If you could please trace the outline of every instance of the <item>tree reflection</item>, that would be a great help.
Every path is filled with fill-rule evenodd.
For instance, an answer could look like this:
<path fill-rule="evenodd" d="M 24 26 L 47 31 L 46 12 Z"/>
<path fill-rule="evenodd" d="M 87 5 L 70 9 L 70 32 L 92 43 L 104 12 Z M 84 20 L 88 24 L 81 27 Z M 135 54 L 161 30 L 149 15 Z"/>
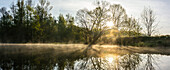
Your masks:
<path fill-rule="evenodd" d="M 105 56 L 103 57 L 91 57 L 87 58 L 84 60 L 79 62 L 78 66 L 83 66 L 79 68 L 77 69 L 81 69 L 85 70 L 83 69 L 87 70 L 85 69 L 89 70 L 87 69 L 102 70 L 112 70 L 110 69 L 117 70 L 136 70 L 138 66 L 139 66 L 142 61 L 141 56 L 140 58 L 139 54 L 129 54 L 125 55 L 120 55 L 122 56 L 118 55 L 113 55 L 112 57 L 108 57 L 107 54 L 105 58 Z M 111 61 L 110 62 L 110 58 L 112 58 L 111 60 L 113 59 L 113 61 Z"/>
<path fill-rule="evenodd" d="M 80 49 L 74 51 L 68 52 L 62 52 L 58 53 L 59 51 L 60 50 L 56 50 L 49 48 L 50 49 L 36 50 L 38 52 L 33 52 L 27 51 L 22 52 L 21 49 L 15 49 L 5 48 L 0 48 L 0 69 L 5 70 L 45 70 L 52 70 L 56 69 L 59 70 L 90 70 L 134 70 L 141 69 L 138 67 L 142 67 L 140 66 L 145 65 L 144 69 L 147 70 L 154 70 L 155 68 L 153 64 L 154 63 L 156 63 L 157 62 L 153 60 L 156 59 L 150 54 L 146 54 L 147 58 L 144 59 L 143 57 L 144 56 L 137 53 L 126 54 L 102 53 L 99 51 L 94 54 L 90 51 L 88 51 L 85 53 Z M 15 50 L 16 51 L 11 51 L 11 50 Z M 33 49 L 31 50 L 33 51 Z M 4 52 L 5 51 L 7 52 Z"/>
<path fill-rule="evenodd" d="M 156 64 L 155 58 L 150 54 L 147 54 L 146 58 L 145 69 L 146 70 L 155 70 L 154 63 Z"/>
<path fill-rule="evenodd" d="M 125 70 L 136 70 L 142 60 L 141 59 L 140 55 L 138 54 L 127 54 L 125 55 L 121 58 L 119 63 L 120 63 L 121 68 Z"/>

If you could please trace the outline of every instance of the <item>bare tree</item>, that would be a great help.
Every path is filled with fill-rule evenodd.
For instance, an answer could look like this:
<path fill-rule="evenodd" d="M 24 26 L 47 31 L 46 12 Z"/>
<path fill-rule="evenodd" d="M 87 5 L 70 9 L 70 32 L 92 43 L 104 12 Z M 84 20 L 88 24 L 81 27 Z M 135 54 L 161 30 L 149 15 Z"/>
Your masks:
<path fill-rule="evenodd" d="M 127 32 L 127 33 L 129 37 L 132 36 L 139 36 L 140 34 L 140 32 L 142 29 L 140 25 L 138 20 L 134 18 L 130 17 L 132 18 L 126 18 L 124 23 L 123 26 L 124 27 L 124 31 Z"/>
<path fill-rule="evenodd" d="M 112 16 L 112 20 L 116 28 L 119 29 L 121 26 L 121 24 L 124 20 L 127 15 L 126 16 L 126 11 L 125 10 L 121 5 L 117 4 L 113 5 L 111 5 L 110 8 L 111 14 Z"/>
<path fill-rule="evenodd" d="M 105 30 L 107 30 L 106 22 L 109 20 L 109 16 L 108 14 L 109 8 L 108 10 L 109 3 L 108 3 L 105 1 L 100 1 L 102 2 L 98 2 L 96 3 L 97 7 L 95 9 L 91 10 L 86 9 L 82 9 L 77 12 L 77 14 L 76 18 L 80 26 L 84 28 L 85 38 L 87 42 L 88 44 L 89 42 L 89 46 L 90 46 L 95 43 L 98 39 L 99 38 L 103 35 L 101 34 L 104 34 Z"/>
<path fill-rule="evenodd" d="M 122 25 L 127 17 L 127 15 L 125 9 L 119 4 L 113 4 L 115 5 L 110 5 L 110 10 L 112 17 L 111 15 L 112 18 L 111 19 L 113 22 L 114 26 L 118 31 L 118 37 L 120 37 L 120 32 L 119 34 L 120 30 L 120 29 Z"/>
<path fill-rule="evenodd" d="M 119 4 L 113 4 L 115 5 L 110 5 L 110 10 L 112 17 L 111 15 L 111 19 L 113 22 L 115 29 L 117 29 L 118 32 L 116 33 L 118 38 L 120 38 L 120 30 L 122 29 L 120 29 L 122 25 L 123 24 L 125 19 L 127 16 L 125 9 Z M 120 46 L 121 46 L 121 45 L 120 44 Z"/>
<path fill-rule="evenodd" d="M 153 10 L 150 8 L 144 8 L 142 15 L 141 14 L 143 24 L 145 25 L 146 31 L 147 36 L 152 36 L 152 34 L 156 31 L 156 27 L 159 25 L 157 25 L 155 19 L 156 21 L 156 17 Z"/>

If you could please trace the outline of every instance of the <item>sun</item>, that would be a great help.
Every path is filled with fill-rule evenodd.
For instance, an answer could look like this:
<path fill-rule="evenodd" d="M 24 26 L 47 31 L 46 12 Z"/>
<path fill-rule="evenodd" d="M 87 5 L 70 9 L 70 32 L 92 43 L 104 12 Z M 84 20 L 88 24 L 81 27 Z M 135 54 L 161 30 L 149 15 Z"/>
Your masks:
<path fill-rule="evenodd" d="M 108 21 L 106 22 L 107 26 L 112 27 L 113 26 L 113 22 L 112 21 Z"/>

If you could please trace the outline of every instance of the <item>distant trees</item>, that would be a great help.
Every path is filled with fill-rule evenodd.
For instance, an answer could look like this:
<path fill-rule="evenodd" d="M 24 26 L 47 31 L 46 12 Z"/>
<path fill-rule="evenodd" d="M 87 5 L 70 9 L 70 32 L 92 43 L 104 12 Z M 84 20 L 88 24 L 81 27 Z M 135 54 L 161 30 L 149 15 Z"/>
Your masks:
<path fill-rule="evenodd" d="M 130 17 L 132 18 L 126 18 L 123 24 L 123 31 L 125 31 L 125 32 L 129 37 L 134 36 L 140 36 L 142 28 L 140 25 L 138 20 L 137 19 Z"/>
<path fill-rule="evenodd" d="M 141 15 L 144 26 L 145 24 L 146 32 L 147 36 L 153 36 L 151 35 L 155 32 L 157 25 L 155 22 L 156 22 L 156 17 L 153 10 L 150 8 L 144 8 L 142 15 Z"/>
<path fill-rule="evenodd" d="M 140 32 L 142 29 L 140 25 L 138 20 L 132 17 L 128 17 L 127 13 L 126 15 L 126 10 L 119 4 L 112 4 L 114 5 L 110 5 L 111 19 L 112 23 L 113 21 L 114 27 L 112 27 L 118 31 L 117 34 L 119 38 L 121 34 L 122 35 L 128 35 L 129 37 L 132 36 L 139 36 L 140 34 Z"/>
<path fill-rule="evenodd" d="M 2 7 L 0 10 L 0 12 L 2 16 L 0 18 L 0 40 L 4 42 L 8 42 L 5 40 L 10 38 L 8 37 L 10 34 L 10 29 L 12 25 L 11 22 L 12 24 L 11 20 L 12 22 L 12 17 L 8 11 L 7 11 L 5 7 Z"/>
<path fill-rule="evenodd" d="M 50 2 L 46 0 L 39 0 L 39 4 L 37 4 L 37 6 L 35 8 L 36 13 L 34 14 L 38 17 L 36 18 L 37 22 L 41 23 L 40 24 L 40 29 L 41 27 L 40 34 L 40 41 L 44 42 L 48 39 L 53 39 L 51 38 L 50 37 L 50 36 L 52 32 L 50 31 L 52 31 L 51 28 L 52 28 L 54 23 L 54 19 L 52 17 L 50 13 L 49 13 L 52 8 L 52 6 L 50 6 Z"/>
<path fill-rule="evenodd" d="M 58 38 L 61 40 L 65 40 L 66 34 L 67 36 L 66 31 L 66 25 L 67 23 L 63 15 L 61 13 L 58 18 L 59 19 L 58 22 Z"/>
<path fill-rule="evenodd" d="M 128 17 L 127 13 L 126 15 L 126 10 L 119 4 L 112 4 L 114 5 L 110 5 L 110 9 L 111 21 L 112 21 L 114 26 L 113 29 L 118 31 L 115 33 L 117 37 L 126 36 L 130 36 L 128 37 L 135 36 L 140 36 L 141 34 L 142 27 L 141 26 L 139 23 L 140 23 L 138 19 L 137 21 L 137 19 L 132 17 Z"/>
<path fill-rule="evenodd" d="M 50 11 L 52 8 L 52 6 L 50 6 L 50 2 L 47 0 L 39 0 L 39 3 L 35 6 L 32 5 L 32 0 L 28 0 L 26 1 L 22 0 L 18 0 L 16 4 L 12 3 L 11 9 L 9 11 L 4 7 L 3 6 L 0 10 L 1 17 L 0 15 L 0 42 L 10 42 L 17 43 L 36 42 L 41 42 L 45 43 L 50 42 L 82 42 L 85 40 L 83 39 L 82 38 L 82 31 L 81 33 L 82 28 L 79 27 L 74 24 L 74 17 L 67 15 L 67 19 L 66 17 L 65 19 L 63 15 L 59 15 L 59 19 L 55 19 L 50 12 Z"/>
<path fill-rule="evenodd" d="M 15 33 L 15 41 L 18 42 L 26 42 L 24 41 L 25 39 L 25 32 L 26 34 L 25 29 L 26 31 L 25 26 L 26 28 L 25 17 L 26 14 L 25 9 L 24 0 L 18 0 L 18 1 L 15 7 L 16 7 L 16 12 L 13 14 L 15 14 L 14 18 L 15 16 L 14 22 L 15 26 L 14 24 L 15 28 L 14 30 L 17 31 L 17 36 Z M 25 31 L 22 31 L 23 30 Z"/>

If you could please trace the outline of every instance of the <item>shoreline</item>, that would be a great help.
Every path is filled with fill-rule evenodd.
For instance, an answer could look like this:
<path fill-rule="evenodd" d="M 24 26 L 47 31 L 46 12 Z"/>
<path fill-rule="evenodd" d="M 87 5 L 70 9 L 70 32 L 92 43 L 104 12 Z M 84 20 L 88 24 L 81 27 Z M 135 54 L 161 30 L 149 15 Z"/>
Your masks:
<path fill-rule="evenodd" d="M 71 44 L 57 43 L 0 43 L 0 46 L 23 46 L 21 45 L 26 46 L 24 45 L 32 46 L 37 45 L 44 46 L 48 46 L 46 45 L 51 46 L 49 45 L 54 46 L 87 46 L 89 45 L 80 43 L 78 44 L 79 43 L 75 44 L 76 43 Z M 112 47 L 119 47 L 119 45 L 114 45 L 104 44 L 102 45 L 98 44 L 94 44 L 93 47 L 103 47 L 107 48 Z M 126 46 L 121 46 L 124 47 Z"/>

